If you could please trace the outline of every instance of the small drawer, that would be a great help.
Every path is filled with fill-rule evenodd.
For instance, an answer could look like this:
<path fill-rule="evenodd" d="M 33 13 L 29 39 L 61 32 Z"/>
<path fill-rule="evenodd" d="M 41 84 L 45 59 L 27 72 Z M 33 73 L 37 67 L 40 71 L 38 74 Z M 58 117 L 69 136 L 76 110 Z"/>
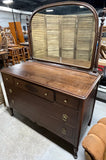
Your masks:
<path fill-rule="evenodd" d="M 2 75 L 4 83 L 5 83 L 9 84 L 7 83 L 12 84 L 13 83 L 13 79 L 12 76 L 11 76 L 7 74 L 2 73 Z"/>
<path fill-rule="evenodd" d="M 62 93 L 56 92 L 56 102 L 65 106 L 69 106 L 73 108 L 74 109 L 78 110 L 79 109 L 78 105 L 79 107 L 80 100 L 76 98 Z"/>
<path fill-rule="evenodd" d="M 36 95 L 46 99 L 50 101 L 54 101 L 54 95 L 53 91 L 43 87 L 39 86 L 35 84 L 33 84 L 29 82 L 15 78 L 15 86 L 29 92 Z"/>

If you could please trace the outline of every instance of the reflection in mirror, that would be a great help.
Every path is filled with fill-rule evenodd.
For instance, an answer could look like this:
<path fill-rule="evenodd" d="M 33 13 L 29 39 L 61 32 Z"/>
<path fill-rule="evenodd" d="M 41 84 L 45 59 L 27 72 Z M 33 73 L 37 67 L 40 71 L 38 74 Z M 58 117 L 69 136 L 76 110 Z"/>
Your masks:
<path fill-rule="evenodd" d="M 49 61 L 61 63 L 70 65 L 83 67 L 86 68 L 90 68 L 91 64 L 91 61 L 93 50 L 95 31 L 95 19 L 93 14 L 87 7 L 76 5 L 66 5 L 62 6 L 58 6 L 45 9 L 42 10 L 38 12 L 33 16 L 31 24 L 32 36 L 33 56 L 33 58 Z"/>

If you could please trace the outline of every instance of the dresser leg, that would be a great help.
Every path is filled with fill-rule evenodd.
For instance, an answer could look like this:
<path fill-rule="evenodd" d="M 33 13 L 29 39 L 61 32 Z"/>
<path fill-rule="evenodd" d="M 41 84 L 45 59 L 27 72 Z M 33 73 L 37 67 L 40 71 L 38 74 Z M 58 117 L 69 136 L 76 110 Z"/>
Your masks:
<path fill-rule="evenodd" d="M 14 116 L 13 108 L 9 108 L 9 112 L 11 116 Z"/>
<path fill-rule="evenodd" d="M 75 146 L 74 148 L 74 158 L 77 159 L 77 152 L 78 150 Z"/>

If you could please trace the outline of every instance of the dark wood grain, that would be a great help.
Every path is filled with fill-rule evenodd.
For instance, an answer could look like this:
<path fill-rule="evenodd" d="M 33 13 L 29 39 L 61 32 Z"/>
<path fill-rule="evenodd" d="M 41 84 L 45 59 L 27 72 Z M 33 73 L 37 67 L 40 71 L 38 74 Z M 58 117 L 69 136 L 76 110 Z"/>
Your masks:
<path fill-rule="evenodd" d="M 57 91 L 61 91 L 62 92 L 70 95 L 74 95 L 74 96 L 82 99 L 86 99 L 96 84 L 99 80 L 100 79 L 100 75 L 90 75 L 90 74 L 73 70 L 63 69 L 56 67 L 51 66 L 47 66 L 47 65 L 35 62 L 24 62 L 26 63 L 18 64 L 17 65 L 6 69 L 4 69 L 0 72 L 3 72 L 19 78 L 24 79 L 31 82 L 35 83 L 48 88 L 53 89 Z"/>

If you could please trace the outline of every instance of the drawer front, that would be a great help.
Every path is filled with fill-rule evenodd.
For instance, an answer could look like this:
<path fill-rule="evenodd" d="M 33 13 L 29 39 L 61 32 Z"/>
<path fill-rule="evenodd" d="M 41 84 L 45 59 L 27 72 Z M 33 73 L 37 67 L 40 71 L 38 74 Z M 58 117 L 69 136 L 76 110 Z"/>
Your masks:
<path fill-rule="evenodd" d="M 41 97 L 50 101 L 54 101 L 54 92 L 46 88 L 38 86 L 38 85 L 30 83 L 26 81 L 15 78 L 14 77 L 15 82 L 15 86 L 29 92 L 36 95 Z"/>
<path fill-rule="evenodd" d="M 65 106 L 67 106 L 71 107 L 76 110 L 80 110 L 79 109 L 80 100 L 76 98 L 62 93 L 56 92 L 56 102 Z"/>
<path fill-rule="evenodd" d="M 55 134 L 67 141 L 74 145 L 75 133 L 75 129 L 63 123 L 57 119 L 50 117 L 50 115 L 46 114 L 46 111 L 45 114 L 44 113 L 38 123 L 41 127 L 42 126 Z"/>
<path fill-rule="evenodd" d="M 53 118 L 55 118 L 62 122 L 63 123 L 69 125 L 71 127 L 76 128 L 78 124 L 79 116 L 79 112 L 72 109 L 73 108 L 65 107 L 59 104 L 53 103 L 52 104 L 48 103 L 45 102 L 45 105 L 43 106 L 44 105 L 40 106 L 39 104 L 39 107 L 42 112 L 43 115 L 45 112 Z"/>
<path fill-rule="evenodd" d="M 13 77 L 7 74 L 2 73 L 2 75 L 4 83 L 4 84 L 8 85 L 6 84 L 13 84 Z"/>
<path fill-rule="evenodd" d="M 7 97 L 9 102 L 10 107 L 12 107 L 14 104 L 14 84 L 13 77 L 9 75 L 5 74 L 2 74 L 5 88 L 6 90 Z"/>

